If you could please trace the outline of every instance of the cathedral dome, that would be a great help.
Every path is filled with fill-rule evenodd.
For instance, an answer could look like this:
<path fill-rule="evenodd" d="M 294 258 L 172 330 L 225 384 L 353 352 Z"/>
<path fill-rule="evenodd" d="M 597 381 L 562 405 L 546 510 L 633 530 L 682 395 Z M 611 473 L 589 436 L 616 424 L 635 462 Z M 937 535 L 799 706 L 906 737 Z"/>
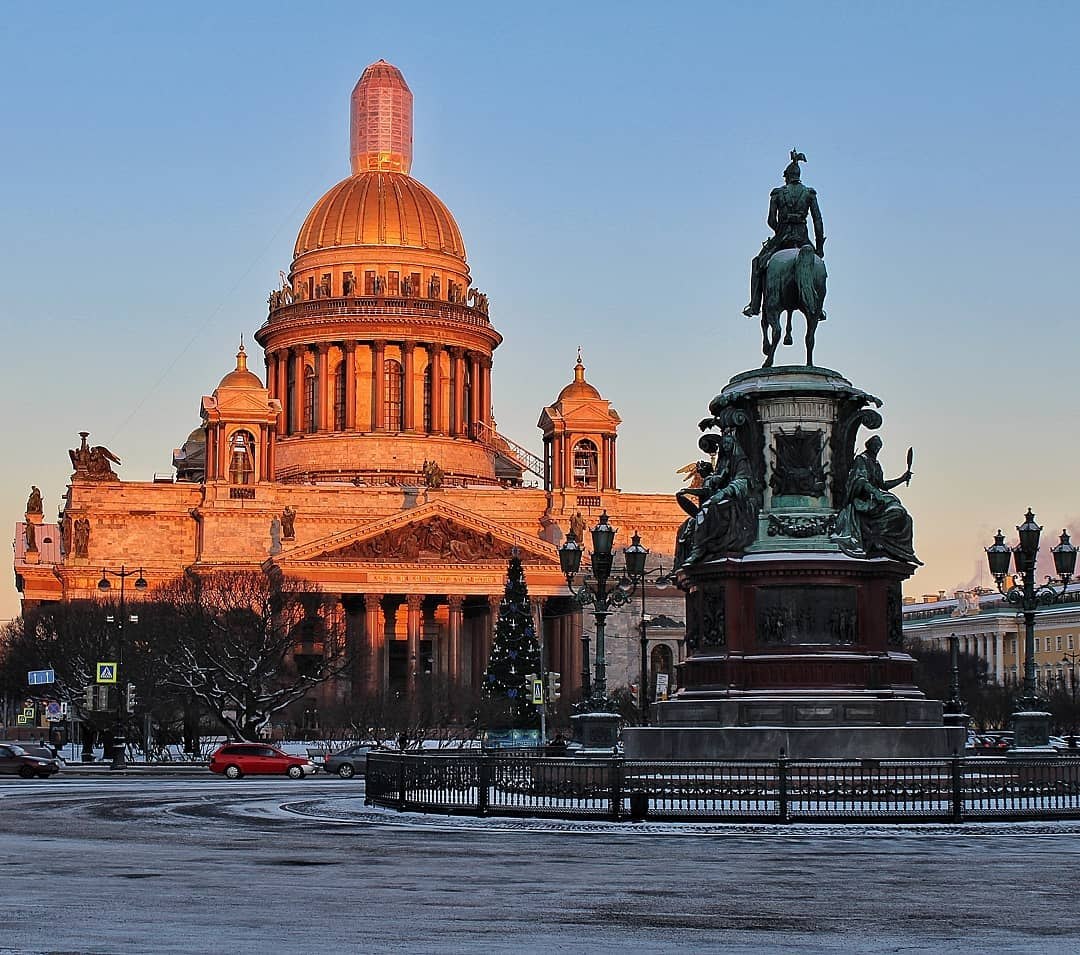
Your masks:
<path fill-rule="evenodd" d="M 236 368 L 221 379 L 218 388 L 236 388 L 263 389 L 264 385 L 258 377 L 248 369 L 246 355 L 243 345 L 241 345 L 236 357 Z"/>
<path fill-rule="evenodd" d="M 586 381 L 584 375 L 585 370 L 579 354 L 574 370 L 574 380 L 562 389 L 556 401 L 562 401 L 569 398 L 578 399 L 602 399 L 597 389 Z"/>
<path fill-rule="evenodd" d="M 466 253 L 463 240 L 456 222 L 444 203 L 421 183 L 404 173 L 384 171 L 365 171 L 347 178 L 330 189 L 314 206 L 301 228 L 295 245 L 294 256 L 320 249 L 356 246 L 385 246 L 422 249 L 449 254 L 464 261 Z"/>

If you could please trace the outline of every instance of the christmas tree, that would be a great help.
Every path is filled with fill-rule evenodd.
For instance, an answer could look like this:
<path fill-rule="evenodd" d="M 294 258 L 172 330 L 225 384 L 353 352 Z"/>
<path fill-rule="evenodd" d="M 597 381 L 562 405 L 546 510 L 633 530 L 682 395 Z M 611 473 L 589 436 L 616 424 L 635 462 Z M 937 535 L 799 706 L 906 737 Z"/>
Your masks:
<path fill-rule="evenodd" d="M 526 681 L 526 674 L 540 674 L 540 655 L 523 568 L 517 553 L 509 560 L 507 580 L 498 618 L 483 686 L 483 697 L 493 701 L 505 701 L 508 724 L 514 728 L 532 727 L 538 718 L 532 699 L 532 692 Z"/>

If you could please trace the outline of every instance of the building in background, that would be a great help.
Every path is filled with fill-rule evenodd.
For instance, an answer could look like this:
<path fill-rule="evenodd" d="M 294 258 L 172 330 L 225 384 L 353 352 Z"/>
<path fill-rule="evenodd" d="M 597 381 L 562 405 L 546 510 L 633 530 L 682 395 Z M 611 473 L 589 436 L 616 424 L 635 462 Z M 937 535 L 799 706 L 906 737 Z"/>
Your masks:
<path fill-rule="evenodd" d="M 201 422 L 173 454 L 174 478 L 143 481 L 120 479 L 113 453 L 86 440 L 70 452 L 74 471 L 55 524 L 32 512 L 16 526 L 15 571 L 25 610 L 49 602 L 95 598 L 102 566 L 141 566 L 152 588 L 185 572 L 264 568 L 303 578 L 340 599 L 320 629 L 304 628 L 295 653 L 322 654 L 325 640 L 345 640 L 367 662 L 348 680 L 325 690 L 340 699 L 355 693 L 411 692 L 427 673 L 472 687 L 482 678 L 510 554 L 519 552 L 541 617 L 548 668 L 561 672 L 568 692 L 581 682 L 582 612 L 567 595 L 556 549 L 574 519 L 591 526 L 604 508 L 621 533 L 616 546 L 625 546 L 635 530 L 658 558 L 670 553 L 683 515 L 670 494 L 634 494 L 620 490 L 616 480 L 619 415 L 586 377 L 580 353 L 571 380 L 539 417 L 544 454 L 538 456 L 498 432 L 492 412 L 491 368 L 502 337 L 493 324 L 487 296 L 474 285 L 462 235 L 450 210 L 431 190 L 412 177 L 412 95 L 400 71 L 382 60 L 366 68 L 351 97 L 351 173 L 317 201 L 298 232 L 291 268 L 270 296 L 268 317 L 254 334 L 265 358 L 265 380 L 250 370 L 245 349 L 201 406 Z M 640 614 L 633 603 L 610 621 L 608 666 L 612 685 L 637 681 Z M 649 590 L 648 613 L 666 615 L 653 643 L 653 669 L 671 673 L 681 657 L 682 594 Z"/>

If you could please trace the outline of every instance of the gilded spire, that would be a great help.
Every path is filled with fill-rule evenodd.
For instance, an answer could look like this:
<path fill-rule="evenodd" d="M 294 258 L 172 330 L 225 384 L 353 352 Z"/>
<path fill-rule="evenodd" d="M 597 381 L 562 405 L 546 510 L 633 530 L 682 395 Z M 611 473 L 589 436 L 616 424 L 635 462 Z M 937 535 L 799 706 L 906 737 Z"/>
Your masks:
<path fill-rule="evenodd" d="M 247 361 L 246 354 L 242 340 L 236 357 L 236 371 L 247 371 Z"/>
<path fill-rule="evenodd" d="M 365 69 L 351 95 L 351 139 L 350 156 L 353 176 L 373 169 L 409 174 L 412 158 L 412 94 L 401 73 L 396 67 L 381 59 Z"/>

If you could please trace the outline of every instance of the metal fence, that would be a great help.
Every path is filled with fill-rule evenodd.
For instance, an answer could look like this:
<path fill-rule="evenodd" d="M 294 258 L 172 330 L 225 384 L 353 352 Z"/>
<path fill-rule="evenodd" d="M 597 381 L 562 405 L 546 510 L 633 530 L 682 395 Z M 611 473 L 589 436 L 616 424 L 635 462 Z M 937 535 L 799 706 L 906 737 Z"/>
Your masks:
<path fill-rule="evenodd" d="M 705 762 L 636 760 L 613 756 L 592 758 L 552 756 L 538 752 L 424 753 L 370 752 L 367 763 L 366 803 L 406 811 L 454 814 L 572 818 L 788 822 L 793 821 L 840 822 L 851 821 L 946 822 L 1080 818 L 1080 759 L 954 758 L 924 760 L 794 760 Z"/>

